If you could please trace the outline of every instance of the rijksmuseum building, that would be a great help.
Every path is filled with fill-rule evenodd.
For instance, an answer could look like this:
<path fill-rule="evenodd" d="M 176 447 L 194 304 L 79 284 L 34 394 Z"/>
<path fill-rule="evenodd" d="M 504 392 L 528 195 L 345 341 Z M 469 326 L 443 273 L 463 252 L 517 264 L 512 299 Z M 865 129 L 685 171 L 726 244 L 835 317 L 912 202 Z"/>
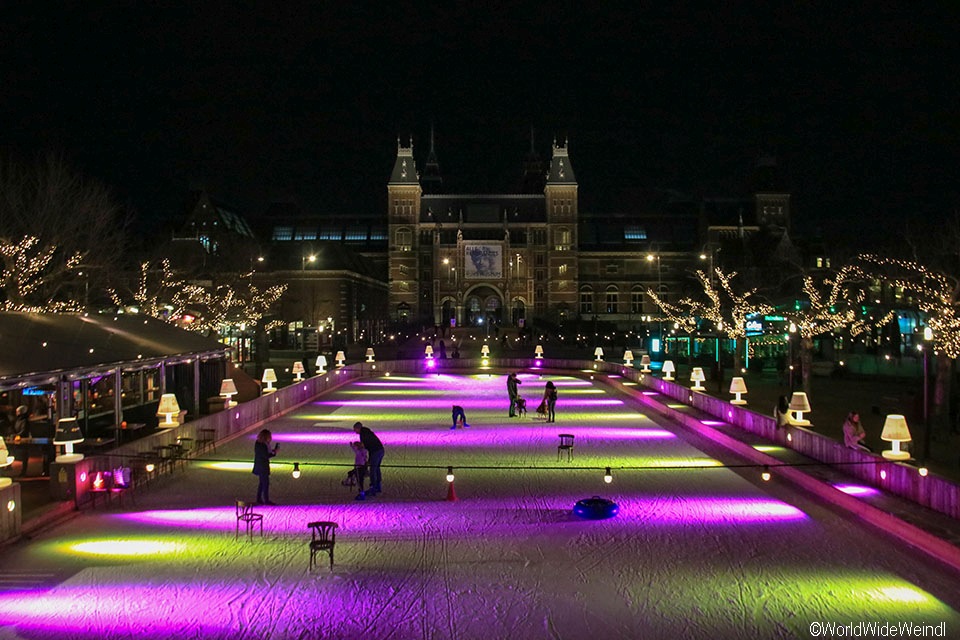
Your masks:
<path fill-rule="evenodd" d="M 387 200 L 385 212 L 313 215 L 292 203 L 274 203 L 259 220 L 247 225 L 241 215 L 196 191 L 187 206 L 186 221 L 174 239 L 206 266 L 214 259 L 239 259 L 233 270 L 253 269 L 262 284 L 287 283 L 272 343 L 309 347 L 330 343 L 332 333 L 343 345 L 367 340 L 393 324 L 422 326 L 525 327 L 579 323 L 663 335 L 662 317 L 647 294 L 651 289 L 670 302 L 701 291 L 694 272 L 716 266 L 749 277 L 759 274 L 775 281 L 778 265 L 820 266 L 815 250 L 799 251 L 790 237 L 790 194 L 777 183 L 775 161 L 762 157 L 755 168 L 744 170 L 743 192 L 721 197 L 690 196 L 672 190 L 631 188 L 616 211 L 582 211 L 574 157 L 566 141 L 551 144 L 549 159 L 538 157 L 532 138 L 526 158 L 519 152 L 514 188 L 508 193 L 453 192 L 441 171 L 432 137 L 424 157 L 417 157 L 413 143 L 399 143 L 386 186 Z"/>
<path fill-rule="evenodd" d="M 712 265 L 762 269 L 773 261 L 797 261 L 789 235 L 790 195 L 773 184 L 775 164 L 769 157 L 758 163 L 752 192 L 724 198 L 693 198 L 666 191 L 654 192 L 642 202 L 627 202 L 622 212 L 581 212 L 579 186 L 568 143 L 552 143 L 548 162 L 541 162 L 531 146 L 514 193 L 446 193 L 431 135 L 431 148 L 420 164 L 412 144 L 399 146 L 387 186 L 388 294 L 389 315 L 393 321 L 450 326 L 476 326 L 488 323 L 520 327 L 542 320 L 556 325 L 572 320 L 602 322 L 627 330 L 658 324 L 660 314 L 646 292 L 658 291 L 662 299 L 673 300 L 702 290 L 693 276 L 698 268 L 710 273 Z"/>

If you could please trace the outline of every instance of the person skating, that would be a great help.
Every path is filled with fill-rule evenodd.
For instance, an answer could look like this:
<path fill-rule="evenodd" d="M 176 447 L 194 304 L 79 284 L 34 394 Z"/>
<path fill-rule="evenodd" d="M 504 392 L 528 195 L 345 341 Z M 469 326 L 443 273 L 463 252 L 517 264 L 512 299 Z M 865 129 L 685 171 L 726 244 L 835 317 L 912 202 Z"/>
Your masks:
<path fill-rule="evenodd" d="M 372 496 L 382 492 L 381 463 L 384 456 L 384 448 L 382 443 L 378 437 L 368 428 L 363 426 L 361 422 L 354 423 L 354 430 L 359 436 L 360 440 L 367 452 L 369 457 L 370 489 L 366 492 L 365 496 Z"/>

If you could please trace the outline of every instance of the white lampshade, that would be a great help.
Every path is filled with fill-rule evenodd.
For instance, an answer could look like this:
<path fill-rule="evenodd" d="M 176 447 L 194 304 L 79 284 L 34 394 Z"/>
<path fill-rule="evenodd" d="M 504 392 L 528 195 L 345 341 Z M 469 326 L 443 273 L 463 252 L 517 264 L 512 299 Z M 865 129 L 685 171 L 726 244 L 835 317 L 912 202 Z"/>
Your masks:
<path fill-rule="evenodd" d="M 6 445 L 2 438 L 0 438 L 0 468 L 10 466 L 14 460 L 14 456 L 10 456 Z M 11 478 L 5 477 L 0 477 L 0 488 L 10 485 L 12 482 Z"/>
<path fill-rule="evenodd" d="M 900 450 L 900 442 L 907 442 L 912 440 L 905 417 L 899 414 L 891 414 L 886 417 L 881 436 L 881 440 L 892 442 L 892 449 L 888 450 L 882 451 L 882 457 L 893 460 L 905 460 L 911 457 L 909 452 Z"/>
<path fill-rule="evenodd" d="M 651 359 L 649 355 L 642 355 L 640 361 L 642 369 L 640 370 L 644 373 L 650 373 L 650 368 Z"/>
<path fill-rule="evenodd" d="M 542 345 L 538 344 L 535 348 L 535 357 L 538 358 L 542 358 L 544 351 Z"/>
<path fill-rule="evenodd" d="M 489 345 L 485 344 L 483 344 L 481 349 L 481 353 L 483 357 L 488 357 L 490 353 Z"/>
<path fill-rule="evenodd" d="M 741 395 L 747 393 L 747 388 L 743 377 L 732 377 L 730 385 L 729 392 L 736 395 L 736 399 L 731 400 L 731 404 L 742 405 L 748 404 L 747 402 L 741 398 Z"/>
<path fill-rule="evenodd" d="M 173 414 L 180 414 L 180 408 L 175 394 L 162 394 L 157 412 L 157 416 L 163 416 L 164 420 L 159 423 L 159 428 L 169 428 L 179 426 L 179 423 L 173 419 Z"/>
<path fill-rule="evenodd" d="M 374 362 L 375 353 L 372 347 L 368 347 L 365 354 L 367 359 L 366 361 L 369 362 Z"/>
<path fill-rule="evenodd" d="M 803 418 L 803 413 L 812 411 L 806 392 L 793 392 L 788 408 L 797 414 L 793 420 L 793 424 L 800 425 L 809 425 L 810 421 Z"/>
<path fill-rule="evenodd" d="M 277 377 L 275 372 L 273 368 L 268 368 L 264 370 L 261 381 L 266 384 L 265 392 L 274 391 L 273 383 L 277 381 Z"/>
<path fill-rule="evenodd" d="M 633 366 L 632 363 L 634 359 L 633 352 L 628 349 L 624 351 L 623 358 L 625 366 Z"/>
<path fill-rule="evenodd" d="M 324 373 L 325 369 L 327 365 L 327 361 L 324 355 L 318 355 L 316 361 L 317 373 Z"/>
<path fill-rule="evenodd" d="M 220 395 L 225 397 L 227 400 L 226 406 L 231 406 L 232 397 L 238 393 L 235 383 L 232 379 L 228 378 L 221 381 Z"/>
<path fill-rule="evenodd" d="M 345 362 L 345 356 L 344 351 L 341 350 L 336 353 L 335 360 L 338 367 L 344 366 Z"/>
<path fill-rule="evenodd" d="M 294 361 L 292 368 L 292 372 L 295 374 L 302 374 L 306 371 L 302 361 Z"/>
<path fill-rule="evenodd" d="M 601 361 L 603 357 L 604 353 L 602 348 L 598 346 L 597 348 L 596 346 L 594 353 L 596 361 Z"/>
<path fill-rule="evenodd" d="M 706 379 L 702 367 L 694 367 L 691 372 L 690 380 L 695 384 L 691 387 L 696 390 L 702 390 L 703 388 L 701 384 Z"/>
<path fill-rule="evenodd" d="M 433 357 L 434 353 L 434 351 L 433 346 L 428 344 L 425 348 L 425 355 L 428 359 L 429 358 Z"/>
<path fill-rule="evenodd" d="M 673 376 L 672 374 L 676 371 L 674 363 L 672 360 L 665 360 L 662 366 L 662 371 L 664 374 L 664 380 L 673 380 Z"/>

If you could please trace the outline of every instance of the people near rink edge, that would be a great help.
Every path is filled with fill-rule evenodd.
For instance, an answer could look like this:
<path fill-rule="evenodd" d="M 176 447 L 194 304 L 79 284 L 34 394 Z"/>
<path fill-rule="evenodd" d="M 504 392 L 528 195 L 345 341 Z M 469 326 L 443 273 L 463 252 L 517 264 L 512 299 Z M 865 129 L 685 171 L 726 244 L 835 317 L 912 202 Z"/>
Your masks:
<path fill-rule="evenodd" d="M 555 422 L 555 407 L 557 400 L 557 391 L 556 387 L 552 381 L 548 381 L 545 386 L 543 398 L 543 402 L 546 406 L 546 422 Z"/>
<path fill-rule="evenodd" d="M 271 431 L 263 428 L 258 435 L 254 447 L 254 464 L 252 473 L 258 476 L 259 480 L 256 502 L 259 505 L 274 505 L 269 496 L 270 474 L 270 458 L 276 456 L 279 444 L 274 444 L 272 450 L 269 446 L 273 443 Z"/>
<path fill-rule="evenodd" d="M 789 425 L 789 401 L 786 395 L 780 395 L 774 409 L 774 416 L 777 428 L 783 428 Z"/>
<path fill-rule="evenodd" d="M 842 427 L 845 446 L 854 449 L 860 449 L 870 451 L 871 449 L 862 443 L 866 436 L 865 431 L 860 421 L 860 417 L 858 411 L 851 411 L 847 416 Z"/>
<path fill-rule="evenodd" d="M 357 495 L 374 496 L 382 492 L 381 464 L 384 456 L 384 448 L 382 443 L 372 430 L 366 427 L 360 422 L 356 422 L 353 427 L 355 432 L 359 435 L 360 440 L 367 452 L 369 457 L 370 489 L 363 494 Z"/>

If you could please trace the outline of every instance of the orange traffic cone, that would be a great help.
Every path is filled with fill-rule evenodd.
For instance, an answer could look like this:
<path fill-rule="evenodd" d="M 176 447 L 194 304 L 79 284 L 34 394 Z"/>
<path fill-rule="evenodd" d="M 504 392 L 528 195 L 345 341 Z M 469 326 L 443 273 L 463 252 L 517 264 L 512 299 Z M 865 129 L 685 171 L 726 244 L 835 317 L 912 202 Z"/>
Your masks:
<path fill-rule="evenodd" d="M 448 491 L 446 501 L 457 501 L 458 499 L 455 490 L 454 486 L 454 482 L 448 482 Z"/>

